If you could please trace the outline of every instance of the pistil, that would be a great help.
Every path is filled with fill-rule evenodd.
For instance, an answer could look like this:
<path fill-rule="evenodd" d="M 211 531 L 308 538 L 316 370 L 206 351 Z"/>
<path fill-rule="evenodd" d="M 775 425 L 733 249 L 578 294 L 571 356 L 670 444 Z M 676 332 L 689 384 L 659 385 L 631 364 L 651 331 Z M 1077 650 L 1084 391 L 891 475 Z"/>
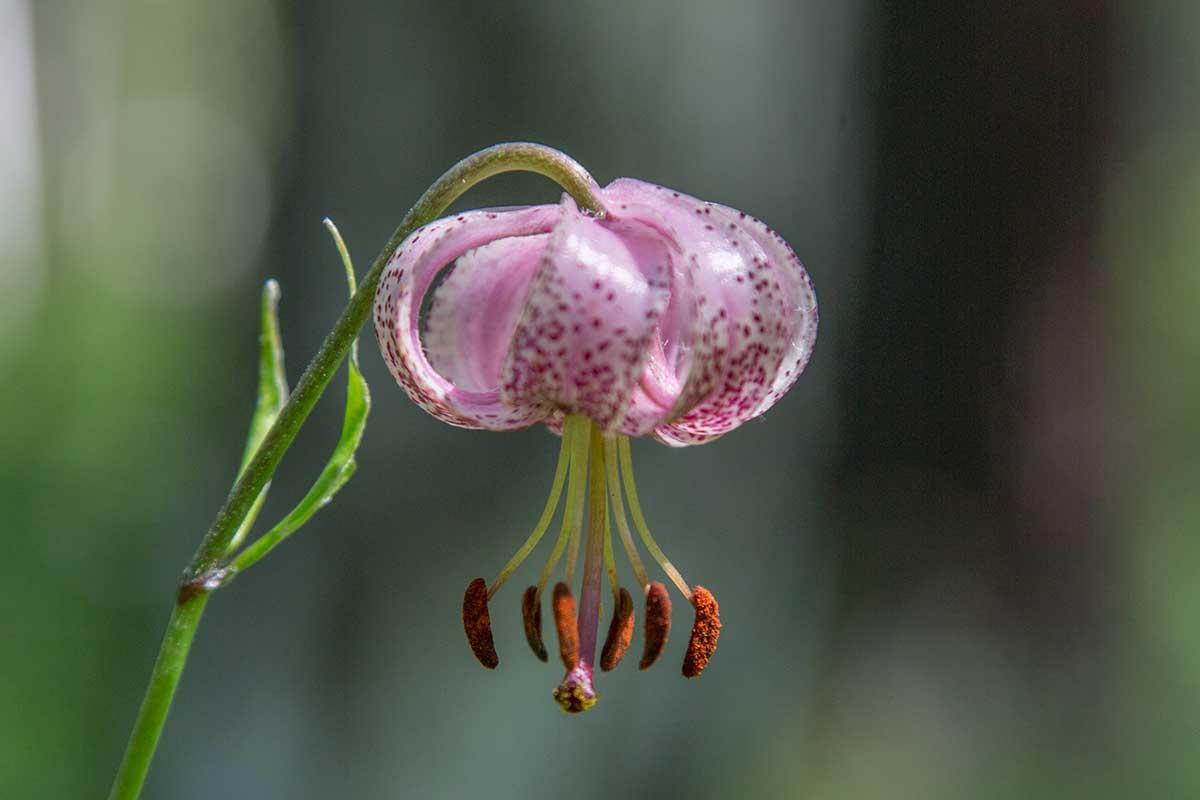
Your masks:
<path fill-rule="evenodd" d="M 604 574 L 603 558 L 607 504 L 605 488 L 604 449 L 598 429 L 591 424 L 591 450 L 589 484 L 589 517 L 579 619 L 581 651 L 581 658 L 594 665 L 600 607 L 600 597 Z"/>
<path fill-rule="evenodd" d="M 592 681 L 596 650 L 601 588 L 604 578 L 604 546 L 607 517 L 607 497 L 605 489 L 604 447 L 599 431 L 591 421 L 587 420 L 590 444 L 588 503 L 589 510 L 584 567 L 577 626 L 578 634 L 578 661 L 573 665 L 567 664 L 567 673 L 553 695 L 565 712 L 576 713 L 586 710 L 596 703 L 597 697 Z"/>

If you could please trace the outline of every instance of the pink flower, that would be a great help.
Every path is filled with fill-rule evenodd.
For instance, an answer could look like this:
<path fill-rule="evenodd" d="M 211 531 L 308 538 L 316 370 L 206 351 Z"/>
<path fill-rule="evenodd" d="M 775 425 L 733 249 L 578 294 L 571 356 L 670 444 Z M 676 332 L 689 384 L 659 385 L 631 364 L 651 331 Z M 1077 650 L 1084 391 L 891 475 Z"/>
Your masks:
<path fill-rule="evenodd" d="M 809 277 L 788 244 L 766 225 L 736 210 L 633 179 L 619 179 L 597 193 L 607 212 L 603 219 L 581 213 L 568 195 L 560 204 L 469 212 L 419 228 L 397 248 L 375 298 L 375 328 L 388 367 L 410 398 L 435 417 L 460 427 L 507 431 L 542 422 L 564 437 L 548 509 L 529 539 L 484 596 L 478 580 L 468 590 L 463 617 L 473 649 L 487 667 L 496 663 L 486 602 L 549 527 L 568 471 L 571 477 L 560 540 L 539 584 L 527 590 L 523 611 L 527 636 L 536 654 L 545 660 L 540 631 L 540 594 L 567 544 L 567 574 L 554 603 L 561 644 L 576 629 L 577 646 L 559 646 L 568 674 L 556 695 L 567 710 L 583 710 L 596 698 L 592 687 L 602 563 L 609 566 L 615 612 L 605 656 L 627 644 L 633 624 L 611 566 L 610 520 L 615 520 L 648 605 L 644 668 L 658 656 L 669 629 L 669 602 L 662 584 L 648 582 L 626 523 L 619 476 L 644 543 L 698 612 L 684 674 L 698 674 L 714 648 L 719 627 L 715 600 L 702 587 L 690 588 L 653 542 L 637 503 L 627 437 L 651 436 L 672 447 L 703 443 L 723 435 L 772 407 L 800 376 L 811 354 L 817 327 L 817 304 Z M 577 618 L 569 589 L 583 527 L 584 489 L 591 471 L 591 508 L 581 601 Z"/>

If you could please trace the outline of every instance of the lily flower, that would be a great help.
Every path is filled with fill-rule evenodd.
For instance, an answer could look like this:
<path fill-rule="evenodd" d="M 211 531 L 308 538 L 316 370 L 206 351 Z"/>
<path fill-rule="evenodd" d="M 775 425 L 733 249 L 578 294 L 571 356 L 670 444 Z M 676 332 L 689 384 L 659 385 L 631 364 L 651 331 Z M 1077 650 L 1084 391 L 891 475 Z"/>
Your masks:
<path fill-rule="evenodd" d="M 541 632 L 541 596 L 565 553 L 565 568 L 550 600 L 566 676 L 553 694 L 565 711 L 580 712 L 595 704 L 594 668 L 613 669 L 630 643 L 634 627 L 632 594 L 618 583 L 611 532 L 614 523 L 645 602 L 643 670 L 659 659 L 671 628 L 671 603 L 664 583 L 650 580 L 632 531 L 696 612 L 682 671 L 687 678 L 699 675 L 714 652 L 720 629 L 718 605 L 709 590 L 688 584 L 652 537 L 636 491 L 629 439 L 647 435 L 670 447 L 707 443 L 767 411 L 787 392 L 807 364 L 817 332 L 817 303 L 809 277 L 788 244 L 773 230 L 745 213 L 638 180 L 619 179 L 597 192 L 606 213 L 600 218 L 581 212 L 568 194 L 559 204 L 475 211 L 440 219 L 413 232 L 395 251 L 379 286 L 374 307 L 375 331 L 390 371 L 414 402 L 440 420 L 459 427 L 503 431 L 542 423 L 561 436 L 560 454 L 546 507 L 529 537 L 491 584 L 477 577 L 464 593 L 463 620 L 469 645 L 485 668 L 497 666 L 488 603 L 548 531 L 566 488 L 560 533 L 537 583 L 526 589 L 520 602 L 526 639 L 538 659 L 548 660 Z M 598 662 L 596 656 L 605 574 L 612 596 L 612 617 Z M 578 608 L 572 591 L 581 545 L 584 552 Z"/>

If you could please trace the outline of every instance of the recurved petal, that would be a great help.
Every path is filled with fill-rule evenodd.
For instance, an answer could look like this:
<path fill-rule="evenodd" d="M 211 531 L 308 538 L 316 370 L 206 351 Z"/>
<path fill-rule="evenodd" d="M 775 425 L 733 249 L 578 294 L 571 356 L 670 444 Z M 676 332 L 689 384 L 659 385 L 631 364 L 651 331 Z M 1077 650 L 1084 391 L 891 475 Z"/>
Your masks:
<path fill-rule="evenodd" d="M 704 443 L 735 428 L 766 410 L 790 385 L 806 362 L 815 330 L 815 299 L 802 267 L 782 241 L 754 226 L 762 224 L 736 211 L 633 179 L 620 179 L 604 189 L 610 208 L 624 201 L 651 204 L 668 220 L 682 249 L 695 294 L 696 318 L 691 344 L 692 354 L 687 377 L 672 419 L 655 430 L 656 437 L 667 444 L 677 446 Z"/>
<path fill-rule="evenodd" d="M 743 261 L 734 271 L 699 271 L 695 277 L 698 285 L 709 285 L 731 321 L 728 352 L 721 366 L 722 377 L 716 388 L 687 413 L 657 431 L 658 439 L 672 445 L 700 444 L 717 438 L 767 410 L 783 392 L 776 390 L 790 354 L 794 353 L 793 342 L 805 318 L 796 312 L 800 284 L 794 272 L 804 273 L 797 260 L 770 241 L 770 249 L 764 249 L 762 236 L 752 233 L 749 223 L 754 221 L 722 206 L 704 204 L 705 232 L 711 241 L 719 241 L 737 251 Z"/>
<path fill-rule="evenodd" d="M 381 350 L 392 374 L 412 400 L 434 417 L 461 427 L 502 430 L 523 427 L 540 420 L 547 412 L 544 407 L 527 404 L 515 407 L 500 403 L 497 389 L 474 391 L 456 386 L 429 363 L 421 343 L 420 318 L 422 304 L 438 273 L 466 253 L 506 237 L 530 237 L 550 232 L 560 214 L 560 207 L 547 205 L 506 210 L 474 211 L 436 221 L 413 232 L 397 249 L 383 275 L 375 298 L 374 323 Z M 438 353 L 464 372 L 470 371 L 482 378 L 488 358 L 482 354 L 467 356 L 462 347 L 446 345 Z M 527 263 L 515 253 L 501 249 L 502 267 L 511 271 L 492 288 L 510 290 L 522 281 L 521 270 Z M 490 324 L 502 325 L 505 316 L 500 311 Z"/>
<path fill-rule="evenodd" d="M 657 323 L 669 304 L 672 258 L 668 244 L 658 232 L 636 222 L 617 219 L 600 221 L 579 213 L 570 197 L 564 197 L 561 217 L 543 254 L 503 369 L 500 395 L 504 402 L 515 407 L 545 407 L 588 416 L 607 432 L 615 431 L 624 420 L 630 396 L 638 382 Z"/>
<path fill-rule="evenodd" d="M 629 398 L 624 419 L 619 428 L 620 433 L 634 438 L 650 434 L 659 426 L 675 417 L 688 389 L 687 379 L 697 358 L 703 359 L 711 338 L 702 331 L 703 320 L 690 270 L 686 266 L 685 252 L 680 246 L 674 225 L 654 206 L 633 198 L 618 195 L 607 202 L 610 220 L 652 231 L 664 242 L 671 257 L 671 288 L 669 300 L 650 337 L 638 382 Z"/>
<path fill-rule="evenodd" d="M 787 311 L 785 348 L 781 363 L 766 395 L 754 412 L 754 417 L 762 414 L 777 402 L 791 387 L 806 367 L 814 348 L 818 325 L 818 309 L 815 291 L 810 278 L 796 254 L 783 237 L 760 220 L 728 207 L 719 206 L 729 219 L 738 223 L 742 229 L 753 238 L 776 273 L 782 277 L 781 283 L 786 294 L 785 313 Z"/>
<path fill-rule="evenodd" d="M 539 265 L 550 234 L 503 238 L 473 249 L 457 259 L 445 280 L 434 291 L 426 318 L 422 341 L 431 366 L 458 389 L 474 392 L 495 392 L 512 335 L 522 312 L 529 285 Z"/>

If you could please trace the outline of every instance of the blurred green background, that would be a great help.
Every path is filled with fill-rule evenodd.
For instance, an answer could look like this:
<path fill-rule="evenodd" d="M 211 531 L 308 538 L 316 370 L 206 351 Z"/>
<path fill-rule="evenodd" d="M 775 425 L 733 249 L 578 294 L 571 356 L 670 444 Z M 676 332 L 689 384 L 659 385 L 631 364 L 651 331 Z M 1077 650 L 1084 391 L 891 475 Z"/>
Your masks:
<path fill-rule="evenodd" d="M 1200 5 L 1183 2 L 714 2 L 502 3 L 0 0 L 0 547 L 0 797 L 99 798 L 108 791 L 158 646 L 178 577 L 229 487 L 254 399 L 258 288 L 268 276 L 281 280 L 283 337 L 293 381 L 344 304 L 341 271 L 320 219 L 334 218 L 363 270 L 412 202 L 454 160 L 498 140 L 533 139 L 567 150 L 604 182 L 628 174 L 750 211 L 783 233 L 810 269 L 821 301 L 821 333 L 809 372 L 767 417 L 707 447 L 676 450 L 635 442 L 642 497 L 658 538 L 687 577 L 716 591 L 725 624 L 720 650 L 701 681 L 679 678 L 686 613 L 661 667 L 642 674 L 630 663 L 600 679 L 601 704 L 579 719 L 560 714 L 549 695 L 561 674 L 528 656 L 517 615 L 522 577 L 492 605 L 501 668 L 481 671 L 464 644 L 458 609 L 468 579 L 495 573 L 537 518 L 553 468 L 557 440 L 540 429 L 505 435 L 454 430 L 427 417 L 402 396 L 365 333 L 362 358 L 376 401 L 355 479 L 306 530 L 210 602 L 146 789 L 147 798 L 490 797 L 892 798 L 1183 797 L 1200 795 L 1200 448 L 1200 137 Z M 303 493 L 338 435 L 341 385 L 337 380 L 282 466 L 262 521 L 277 519 Z M 469 194 L 460 207 L 554 201 L 558 192 L 543 179 L 504 176 Z"/>

